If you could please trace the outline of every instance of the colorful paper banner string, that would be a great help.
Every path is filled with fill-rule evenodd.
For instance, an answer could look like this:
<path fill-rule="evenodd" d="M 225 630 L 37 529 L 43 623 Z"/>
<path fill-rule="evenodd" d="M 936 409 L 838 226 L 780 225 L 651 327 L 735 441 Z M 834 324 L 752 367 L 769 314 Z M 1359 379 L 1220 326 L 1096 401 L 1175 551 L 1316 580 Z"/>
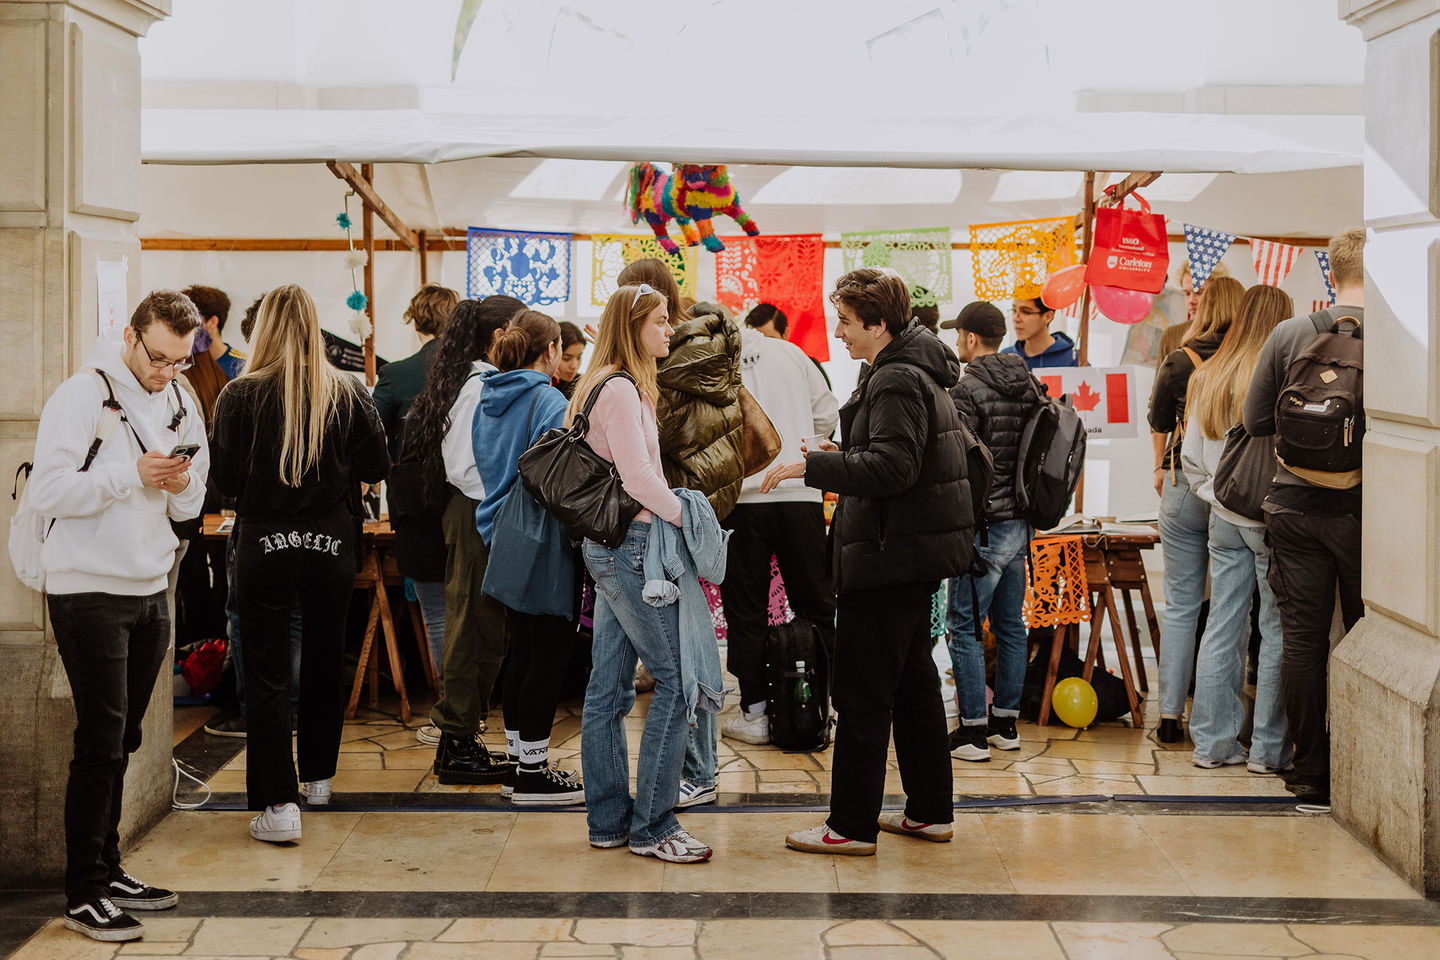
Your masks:
<path fill-rule="evenodd" d="M 497 294 L 511 296 L 531 306 L 563 304 L 569 299 L 571 287 L 571 235 L 567 233 L 546 233 L 527 231 L 498 230 L 470 227 L 467 231 L 467 298 L 478 299 Z"/>
<path fill-rule="evenodd" d="M 682 247 L 677 255 L 666 254 L 655 236 L 600 234 L 593 234 L 592 240 L 591 302 L 594 307 L 603 307 L 617 288 L 618 274 L 629 264 L 640 259 L 653 258 L 666 263 L 680 288 L 681 296 L 695 297 L 697 268 L 696 248 Z"/>
<path fill-rule="evenodd" d="M 1194 290 L 1199 291 L 1236 238 L 1236 235 L 1215 229 L 1196 226 L 1186 223 L 1183 228 Z"/>
<path fill-rule="evenodd" d="M 952 258 L 950 229 L 946 227 L 904 230 L 841 233 L 843 268 L 846 272 L 866 266 L 893 268 L 910 284 L 928 288 L 941 303 L 952 300 Z"/>
<path fill-rule="evenodd" d="M 1003 303 L 1015 298 L 1038 297 L 1049 273 L 1078 262 L 1072 217 L 973 225 L 969 229 L 976 299 Z"/>
<path fill-rule="evenodd" d="M 725 249 L 715 254 L 717 300 L 734 314 L 737 320 L 761 302 L 771 303 L 785 313 L 788 323 L 787 338 L 811 357 L 823 361 L 830 359 L 824 309 L 824 287 L 823 272 L 824 244 L 821 234 L 723 238 Z"/>

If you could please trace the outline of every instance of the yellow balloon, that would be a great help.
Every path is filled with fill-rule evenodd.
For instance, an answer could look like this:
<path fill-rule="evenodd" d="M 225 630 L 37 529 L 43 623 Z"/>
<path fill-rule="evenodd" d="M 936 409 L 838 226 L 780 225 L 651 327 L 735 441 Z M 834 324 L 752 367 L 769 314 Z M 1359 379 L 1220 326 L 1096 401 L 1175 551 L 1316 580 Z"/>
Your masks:
<path fill-rule="evenodd" d="M 1098 710 L 1098 699 L 1092 686 L 1082 678 L 1072 677 L 1061 680 L 1055 685 L 1052 698 L 1052 704 L 1054 711 L 1061 721 L 1075 728 L 1086 728 L 1095 720 Z"/>

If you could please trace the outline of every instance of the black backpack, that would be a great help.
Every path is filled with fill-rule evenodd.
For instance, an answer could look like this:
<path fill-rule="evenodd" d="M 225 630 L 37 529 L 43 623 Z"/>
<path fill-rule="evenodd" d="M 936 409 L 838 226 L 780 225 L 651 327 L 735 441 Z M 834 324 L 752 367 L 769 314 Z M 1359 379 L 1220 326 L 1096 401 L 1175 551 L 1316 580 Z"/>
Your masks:
<path fill-rule="evenodd" d="M 962 418 L 960 423 L 966 459 L 966 479 L 969 485 L 973 518 L 977 541 L 983 545 L 988 545 L 987 523 L 985 517 L 994 470 L 993 454 L 985 443 L 967 426 Z M 971 573 L 982 577 L 986 571 L 984 562 L 977 551 L 974 556 Z"/>
<path fill-rule="evenodd" d="M 1350 489 L 1361 483 L 1362 443 L 1366 425 L 1363 404 L 1363 342 L 1358 319 L 1349 315 L 1332 318 L 1329 309 L 1309 316 L 1318 334 L 1288 367 L 1285 382 L 1278 394 L 1275 412 L 1275 457 L 1291 472 L 1317 486 L 1335 489 Z"/>
<path fill-rule="evenodd" d="M 829 697 L 831 656 L 818 629 L 810 621 L 797 617 L 790 622 L 769 627 L 765 642 L 766 677 L 768 686 L 767 711 L 771 743 L 780 749 L 809 751 L 826 749 L 830 742 L 831 721 Z"/>
<path fill-rule="evenodd" d="M 1032 527 L 1039 530 L 1051 529 L 1066 515 L 1084 465 L 1087 437 L 1084 425 L 1067 396 L 1052 399 L 1042 383 L 1037 388 L 1037 402 L 1022 431 L 1018 447 L 1016 474 L 1016 503 L 1023 516 Z"/>

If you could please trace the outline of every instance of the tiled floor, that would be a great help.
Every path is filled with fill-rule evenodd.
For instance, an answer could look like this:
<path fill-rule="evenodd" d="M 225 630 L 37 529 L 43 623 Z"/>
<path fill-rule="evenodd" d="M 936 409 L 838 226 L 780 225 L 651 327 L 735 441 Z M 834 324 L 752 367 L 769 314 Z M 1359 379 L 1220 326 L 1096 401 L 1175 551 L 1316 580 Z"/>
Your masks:
<path fill-rule="evenodd" d="M 1298 815 L 1277 778 L 1192 766 L 1188 743 L 1166 748 L 1149 730 L 1104 723 L 1085 731 L 1021 724 L 1022 748 L 977 765 L 953 761 L 958 806 L 954 841 L 941 845 L 883 834 L 873 858 L 820 857 L 786 850 L 784 833 L 820 822 L 830 789 L 832 752 L 790 753 L 721 740 L 720 804 L 681 813 L 683 825 L 717 850 L 709 864 L 680 866 L 587 846 L 584 810 L 522 810 L 504 804 L 496 786 L 443 787 L 429 771 L 434 750 L 414 740 L 428 704 L 420 701 L 409 729 L 385 713 L 364 711 L 345 731 L 332 809 L 306 811 L 300 843 L 268 846 L 249 839 L 243 801 L 245 755 L 241 744 L 198 733 L 208 710 L 177 710 L 177 752 L 208 764 L 213 808 L 172 813 L 126 855 L 132 873 L 182 891 L 178 909 L 148 917 L 146 939 L 120 947 L 85 941 L 56 922 L 59 897 L 23 891 L 0 898 L 0 921 L 40 930 L 12 956 L 21 960 L 272 957 L 299 960 L 421 960 L 574 957 L 723 960 L 962 958 L 966 960 L 1186 960 L 1307 957 L 1316 960 L 1434 960 L 1440 956 L 1440 903 L 1426 902 L 1330 817 Z M 551 757 L 564 766 L 579 767 L 578 704 L 560 708 Z M 644 696 L 628 724 L 632 757 L 638 751 Z M 892 803 L 902 791 L 897 772 L 886 783 Z"/>

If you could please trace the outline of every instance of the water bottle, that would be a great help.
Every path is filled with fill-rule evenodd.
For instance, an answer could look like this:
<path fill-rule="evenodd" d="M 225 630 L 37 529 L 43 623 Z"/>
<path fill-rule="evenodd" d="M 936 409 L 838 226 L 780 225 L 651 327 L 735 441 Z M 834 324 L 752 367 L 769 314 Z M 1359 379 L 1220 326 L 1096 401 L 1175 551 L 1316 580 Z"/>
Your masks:
<path fill-rule="evenodd" d="M 794 702 L 801 704 L 809 703 L 812 698 L 812 691 L 808 676 L 806 660 L 795 661 L 795 669 L 796 677 L 794 689 Z"/>

